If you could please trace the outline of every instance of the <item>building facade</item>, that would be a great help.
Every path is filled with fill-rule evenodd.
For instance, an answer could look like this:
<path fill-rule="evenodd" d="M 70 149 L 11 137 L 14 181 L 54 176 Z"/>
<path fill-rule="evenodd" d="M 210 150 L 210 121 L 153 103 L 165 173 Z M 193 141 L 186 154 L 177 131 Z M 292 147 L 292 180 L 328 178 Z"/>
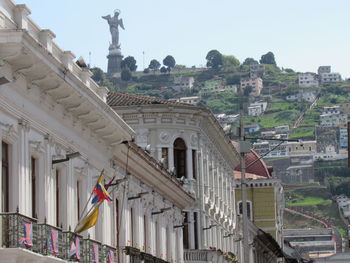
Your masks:
<path fill-rule="evenodd" d="M 261 91 L 263 88 L 263 80 L 259 77 L 255 78 L 241 79 L 240 84 L 241 88 L 244 89 L 248 87 L 251 87 L 252 89 L 250 93 L 250 95 L 255 97 L 260 96 Z"/>
<path fill-rule="evenodd" d="M 321 73 L 319 79 L 320 77 L 320 82 L 323 84 L 327 84 L 336 83 L 341 81 L 341 75 L 338 73 Z"/>
<path fill-rule="evenodd" d="M 310 88 L 313 87 L 318 87 L 319 85 L 319 81 L 317 75 L 314 73 L 306 72 L 308 73 L 299 73 L 298 76 L 298 83 L 300 87 Z"/>
<path fill-rule="evenodd" d="M 181 228 L 184 219 L 182 211 L 193 204 L 194 199 L 171 174 L 149 155 L 132 142 L 135 132 L 106 104 L 107 90 L 98 86 L 90 77 L 92 72 L 77 65 L 71 52 L 63 50 L 53 42 L 54 33 L 49 30 L 41 29 L 28 17 L 30 10 L 24 5 L 16 5 L 10 0 L 0 2 L 0 139 L 1 143 L 0 198 L 0 262 L 65 262 L 78 259 L 84 262 L 139 262 L 145 259 L 162 262 L 183 262 L 183 238 Z M 85 207 L 91 207 L 89 197 L 103 168 L 106 182 L 113 180 L 115 184 L 110 191 L 111 202 L 104 202 L 100 205 L 97 225 L 77 236 L 73 231 Z"/>
<path fill-rule="evenodd" d="M 183 230 L 185 256 L 185 262 L 208 262 L 219 255 L 222 261 L 226 255 L 236 254 L 239 249 L 239 244 L 233 240 L 236 232 L 236 221 L 234 199 L 234 189 L 232 171 L 237 165 L 239 159 L 238 154 L 224 133 L 218 122 L 209 110 L 191 105 L 153 98 L 115 92 L 111 92 L 108 97 L 108 103 L 136 132 L 135 142 L 142 148 L 148 148 L 151 155 L 158 160 L 182 183 L 184 188 L 196 197 L 196 203 L 185 211 L 185 223 Z"/>

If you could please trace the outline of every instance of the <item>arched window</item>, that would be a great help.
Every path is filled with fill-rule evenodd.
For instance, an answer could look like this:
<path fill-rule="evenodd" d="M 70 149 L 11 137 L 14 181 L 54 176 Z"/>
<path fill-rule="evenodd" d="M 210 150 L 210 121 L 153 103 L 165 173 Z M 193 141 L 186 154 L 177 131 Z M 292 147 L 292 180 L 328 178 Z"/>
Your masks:
<path fill-rule="evenodd" d="M 247 205 L 247 218 L 250 220 L 252 220 L 252 202 L 248 200 L 246 201 Z M 238 214 L 241 215 L 242 215 L 242 210 L 243 212 L 242 206 L 243 208 L 242 201 L 239 201 L 238 204 Z"/>
<path fill-rule="evenodd" d="M 186 152 L 187 148 L 185 143 L 183 139 L 179 138 L 177 138 L 174 142 L 174 166 L 176 170 L 176 175 L 178 178 L 185 177 L 186 177 Z"/>

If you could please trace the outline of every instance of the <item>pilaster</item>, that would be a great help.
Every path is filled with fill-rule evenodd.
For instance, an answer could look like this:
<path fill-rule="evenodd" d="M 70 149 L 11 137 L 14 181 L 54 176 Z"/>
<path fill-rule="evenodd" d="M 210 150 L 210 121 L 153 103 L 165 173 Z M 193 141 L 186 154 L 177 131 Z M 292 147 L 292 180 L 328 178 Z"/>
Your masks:
<path fill-rule="evenodd" d="M 29 29 L 28 22 L 28 15 L 32 13 L 31 12 L 27 7 L 27 6 L 23 4 L 19 4 L 15 6 L 14 14 L 14 18 L 17 25 L 17 28 L 20 29 L 28 30 Z"/>
<path fill-rule="evenodd" d="M 48 52 L 52 53 L 52 50 L 53 40 L 56 36 L 51 30 L 47 29 L 44 29 L 39 32 L 39 40 L 42 45 L 46 48 Z"/>

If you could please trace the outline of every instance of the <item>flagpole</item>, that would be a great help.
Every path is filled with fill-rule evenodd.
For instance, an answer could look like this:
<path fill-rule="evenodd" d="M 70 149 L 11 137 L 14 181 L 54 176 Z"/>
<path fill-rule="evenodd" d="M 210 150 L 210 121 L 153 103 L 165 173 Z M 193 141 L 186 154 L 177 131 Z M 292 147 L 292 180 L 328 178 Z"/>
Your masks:
<path fill-rule="evenodd" d="M 92 211 L 97 208 L 99 208 L 99 207 L 103 202 L 103 201 L 101 202 L 97 202 L 97 204 L 92 205 L 86 214 L 87 217 L 90 213 Z M 114 191 L 117 187 L 119 183 L 123 182 L 126 178 L 125 176 L 123 179 L 117 180 L 116 185 L 113 186 L 115 187 L 112 187 L 110 192 L 107 194 L 110 194 L 114 192 Z M 84 218 L 85 220 L 85 217 L 81 217 L 81 218 L 78 222 L 76 227 L 75 228 L 74 232 L 76 232 L 77 228 L 83 220 Z M 88 203 L 87 204 L 88 204 L 91 198 L 90 196 Z M 87 205 L 85 207 L 85 211 L 87 206 Z M 101 173 L 102 174 L 103 170 Z"/>

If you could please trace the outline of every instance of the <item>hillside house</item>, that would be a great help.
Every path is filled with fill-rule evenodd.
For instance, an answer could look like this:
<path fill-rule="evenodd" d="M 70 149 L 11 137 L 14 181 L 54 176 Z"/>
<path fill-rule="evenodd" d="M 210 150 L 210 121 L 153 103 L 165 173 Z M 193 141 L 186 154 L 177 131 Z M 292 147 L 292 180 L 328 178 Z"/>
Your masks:
<path fill-rule="evenodd" d="M 251 91 L 250 95 L 256 97 L 260 95 L 261 91 L 263 88 L 263 80 L 259 77 L 255 78 L 241 79 L 240 84 L 241 88 L 246 89 L 244 88 L 251 87 L 252 87 L 252 91 Z"/>
<path fill-rule="evenodd" d="M 302 102 L 300 101 L 313 102 L 316 98 L 316 96 L 314 92 L 307 91 L 305 92 L 300 92 L 296 94 L 286 96 L 286 100 L 289 101 L 295 101 Z"/>
<path fill-rule="evenodd" d="M 287 142 L 287 151 L 289 156 L 309 155 L 313 156 L 316 152 L 317 149 L 316 144 L 317 146 L 316 141 L 300 141 L 296 142 Z"/>
<path fill-rule="evenodd" d="M 195 81 L 194 77 L 190 76 L 180 75 L 174 75 L 174 78 L 172 88 L 177 91 L 178 91 L 185 89 L 192 89 Z"/>
<path fill-rule="evenodd" d="M 258 78 L 256 77 L 262 78 L 264 76 L 265 70 L 265 66 L 261 64 L 252 64 L 254 65 L 250 65 L 250 78 Z"/>
<path fill-rule="evenodd" d="M 300 87 L 310 88 L 314 87 L 318 87 L 319 85 L 319 81 L 317 75 L 314 73 L 309 72 L 305 73 L 299 73 L 298 76 L 298 83 Z"/>
<path fill-rule="evenodd" d="M 318 75 L 320 75 L 326 73 L 331 73 L 331 66 L 319 66 L 318 71 Z"/>
<path fill-rule="evenodd" d="M 197 105 L 200 100 L 201 99 L 197 96 L 192 96 L 190 97 L 183 97 L 176 99 L 171 99 L 168 101 L 174 101 L 182 103 L 185 103 L 193 105 Z"/>
<path fill-rule="evenodd" d="M 340 82 L 342 79 L 341 80 L 341 75 L 338 73 L 321 73 L 319 77 L 321 85 L 322 84 L 328 84 Z"/>
<path fill-rule="evenodd" d="M 248 107 L 248 116 L 258 116 L 262 115 L 265 111 L 267 107 L 267 102 L 261 101 L 257 102 L 255 102 L 250 104 Z"/>
<path fill-rule="evenodd" d="M 260 131 L 261 127 L 262 126 L 255 124 L 251 124 L 253 125 L 246 125 L 244 128 L 244 132 L 247 133 L 254 133 Z"/>

